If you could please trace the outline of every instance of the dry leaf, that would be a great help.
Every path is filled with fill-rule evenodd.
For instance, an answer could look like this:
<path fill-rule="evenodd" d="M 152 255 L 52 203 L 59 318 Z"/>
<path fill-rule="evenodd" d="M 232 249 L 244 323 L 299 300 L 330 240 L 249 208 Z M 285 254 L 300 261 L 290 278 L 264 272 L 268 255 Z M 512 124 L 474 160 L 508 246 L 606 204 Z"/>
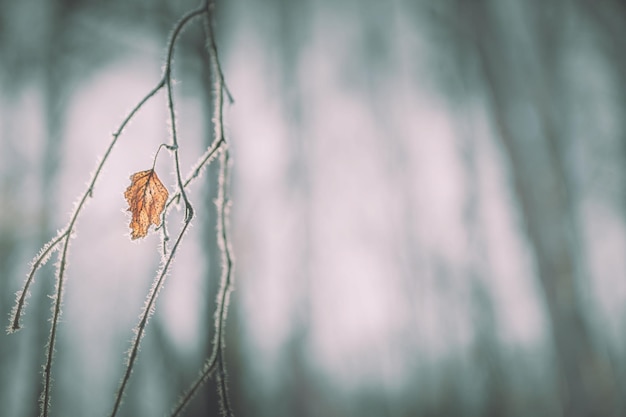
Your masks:
<path fill-rule="evenodd" d="M 150 223 L 159 226 L 161 221 L 160 217 L 169 195 L 166 187 L 162 184 L 154 170 L 150 169 L 151 170 L 141 171 L 134 174 L 130 177 L 131 181 L 131 185 L 126 189 L 124 195 L 129 205 L 128 211 L 132 212 L 132 219 L 130 223 L 131 233 L 131 239 L 146 237 Z"/>

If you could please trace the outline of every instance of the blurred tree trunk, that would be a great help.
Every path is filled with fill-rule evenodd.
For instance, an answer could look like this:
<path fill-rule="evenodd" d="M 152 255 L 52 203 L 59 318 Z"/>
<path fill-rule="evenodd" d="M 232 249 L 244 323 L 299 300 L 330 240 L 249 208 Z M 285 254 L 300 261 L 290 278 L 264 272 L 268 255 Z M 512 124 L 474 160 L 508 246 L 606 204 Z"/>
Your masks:
<path fill-rule="evenodd" d="M 474 135 L 470 119 L 457 128 L 458 134 L 461 139 L 459 145 L 462 158 L 462 163 L 467 181 L 467 190 L 464 211 L 464 220 L 470 244 L 469 262 L 467 276 L 471 280 L 470 293 L 471 301 L 475 318 L 476 336 L 471 355 L 479 368 L 483 369 L 486 374 L 486 391 L 490 394 L 486 400 L 482 414 L 484 416 L 506 416 L 511 414 L 510 388 L 502 365 L 504 361 L 498 338 L 498 319 L 493 300 L 493 294 L 486 284 L 485 279 L 488 275 L 489 267 L 488 252 L 486 248 L 486 239 L 483 233 L 484 226 L 481 221 L 480 214 L 481 191 L 476 155 L 481 149 Z"/>
<path fill-rule="evenodd" d="M 560 379 L 559 390 L 564 416 L 619 415 L 615 377 L 596 349 L 586 317 L 579 289 L 581 273 L 576 261 L 581 255 L 577 249 L 576 220 L 573 215 L 566 177 L 556 144 L 560 138 L 548 111 L 555 105 L 554 97 L 544 90 L 550 78 L 529 51 L 524 25 L 529 25 L 519 11 L 487 1 L 473 2 L 475 7 L 467 9 L 473 30 L 474 40 L 497 133 L 510 162 L 510 169 L 528 238 L 534 253 L 539 278 L 544 294 L 550 321 Z M 531 44 L 536 49 L 542 45 Z"/>
<path fill-rule="evenodd" d="M 0 312 L 3 319 L 8 317 L 15 299 L 15 290 L 21 282 L 23 268 L 15 263 L 15 258 L 19 259 L 19 253 L 23 243 L 19 230 L 20 216 L 18 216 L 20 208 L 14 198 L 20 188 L 24 186 L 24 179 L 26 175 L 19 150 L 15 149 L 12 143 L 17 132 L 13 122 L 13 111 L 7 104 L 15 101 L 15 92 L 1 79 L 4 95 L 0 103 L 6 110 L 0 117 L 0 134 L 2 153 L 0 160 L 0 219 Z M 20 350 L 24 345 L 20 340 L 3 332 L 9 321 L 4 321 L 0 335 L 0 367 L 3 371 L 0 375 L 0 404 L 12 405 L 14 401 L 10 398 L 14 393 L 15 382 L 12 375 L 17 373 L 15 360 L 11 357 L 11 353 Z"/>
<path fill-rule="evenodd" d="M 583 0 L 579 2 L 581 6 L 580 14 L 592 25 L 598 35 L 599 45 L 607 58 L 608 64 L 613 70 L 613 82 L 616 87 L 615 92 L 619 107 L 617 111 L 623 115 L 626 111 L 626 53 L 626 4 L 619 1 L 607 1 L 599 3 L 589 0 Z M 615 147 L 617 151 L 616 165 L 620 167 L 618 176 L 620 181 L 617 190 L 610 190 L 616 193 L 608 197 L 617 198 L 617 205 L 622 213 L 622 219 L 626 223 L 626 119 L 622 116 L 620 121 L 620 133 L 616 140 Z M 611 358 L 615 366 L 619 370 L 621 381 L 626 380 L 626 364 L 622 359 L 626 353 L 626 342 L 622 339 L 620 346 Z M 622 398 L 626 393 L 626 386 L 620 385 Z"/>
<path fill-rule="evenodd" d="M 299 69 L 308 38 L 311 34 L 317 8 L 308 0 L 276 0 L 276 29 L 274 41 L 280 48 L 278 69 L 280 84 L 283 90 L 282 105 L 282 113 L 286 116 L 288 136 L 290 139 L 287 151 L 290 159 L 285 186 L 288 201 L 293 204 L 299 218 L 297 234 L 300 238 L 299 247 L 294 251 L 292 295 L 292 303 L 290 307 L 292 316 L 292 331 L 282 350 L 285 358 L 282 383 L 285 393 L 284 398 L 287 414 L 305 417 L 316 414 L 316 389 L 309 366 L 307 351 L 310 341 L 311 315 L 311 260 L 313 256 L 312 232 L 315 220 L 312 209 L 312 194 L 314 186 L 311 173 L 314 163 L 312 155 L 315 144 L 311 142 L 310 129 L 307 125 L 307 98 L 304 92 Z"/>

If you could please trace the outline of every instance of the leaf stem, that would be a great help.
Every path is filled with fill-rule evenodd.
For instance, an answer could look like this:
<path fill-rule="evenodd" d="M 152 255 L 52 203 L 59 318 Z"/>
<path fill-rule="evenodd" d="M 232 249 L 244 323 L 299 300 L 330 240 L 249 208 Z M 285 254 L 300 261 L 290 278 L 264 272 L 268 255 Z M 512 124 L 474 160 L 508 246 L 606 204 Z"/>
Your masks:
<path fill-rule="evenodd" d="M 160 144 L 157 150 L 153 159 L 152 171 L 154 171 L 156 164 L 157 159 L 161 149 L 164 147 L 168 149 L 168 150 L 172 150 L 176 149 L 171 145 L 167 145 L 169 144 L 161 143 L 163 144 Z"/>

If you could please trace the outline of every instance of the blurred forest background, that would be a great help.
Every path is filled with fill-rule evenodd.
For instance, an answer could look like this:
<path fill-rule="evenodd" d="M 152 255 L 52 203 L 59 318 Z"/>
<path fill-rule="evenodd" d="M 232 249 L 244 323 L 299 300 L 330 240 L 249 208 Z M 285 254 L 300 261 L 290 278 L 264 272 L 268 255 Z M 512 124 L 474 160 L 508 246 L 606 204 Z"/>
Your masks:
<path fill-rule="evenodd" d="M 626 3 L 616 0 L 387 0 L 233 0 L 217 2 L 216 29 L 225 76 L 236 101 L 225 115 L 234 158 L 232 236 L 237 261 L 236 280 L 227 327 L 230 391 L 237 416 L 613 416 L 626 415 Z M 66 224 L 72 206 L 123 117 L 159 80 L 169 32 L 181 15 L 197 6 L 196 0 L 166 1 L 0 0 L 0 317 L 6 318 L 38 248 Z M 136 320 L 160 259 L 158 234 L 131 243 L 123 195 L 130 173 L 149 168 L 157 146 L 168 139 L 166 97 L 161 93 L 143 110 L 120 139 L 79 222 L 73 242 L 54 373 L 52 412 L 59 416 L 95 416 L 109 413 Z M 216 166 L 190 188 L 197 215 L 157 304 L 121 414 L 134 417 L 163 415 L 195 377 L 210 348 L 219 263 L 215 235 Z M 54 259 L 38 274 L 19 334 L 0 334 L 0 415 L 8 417 L 37 416 L 54 272 Z M 210 142 L 211 117 L 210 76 L 199 22 L 186 30 L 177 47 L 174 71 L 184 174 Z M 217 415 L 215 385 L 210 380 L 186 412 L 190 416 Z M 160 158 L 156 169 L 171 193 L 176 187 L 169 158 Z"/>

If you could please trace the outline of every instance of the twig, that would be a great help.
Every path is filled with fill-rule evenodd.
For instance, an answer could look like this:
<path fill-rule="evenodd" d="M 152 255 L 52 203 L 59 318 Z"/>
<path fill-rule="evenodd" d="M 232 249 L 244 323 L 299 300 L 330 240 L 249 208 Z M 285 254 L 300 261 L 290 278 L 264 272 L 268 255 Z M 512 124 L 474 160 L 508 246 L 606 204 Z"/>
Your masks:
<path fill-rule="evenodd" d="M 12 310 L 10 323 L 7 329 L 7 333 L 13 333 L 21 328 L 20 320 L 25 306 L 26 299 L 28 295 L 30 286 L 34 279 L 36 271 L 46 263 L 54 252 L 58 249 L 58 245 L 67 235 L 67 231 L 64 231 L 44 245 L 38 254 L 31 263 L 31 268 L 28 275 L 22 290 L 18 291 L 16 298 L 16 302 Z"/>
<path fill-rule="evenodd" d="M 217 203 L 219 207 L 218 221 L 220 222 L 218 228 L 218 234 L 222 236 L 218 241 L 222 255 L 222 268 L 221 289 L 217 303 L 216 326 L 219 330 L 216 334 L 214 342 L 214 348 L 219 354 L 218 360 L 219 366 L 219 372 L 217 377 L 218 387 L 218 393 L 220 401 L 220 409 L 224 417 L 233 417 L 234 415 L 229 397 L 228 391 L 225 352 L 225 328 L 232 284 L 233 263 L 232 252 L 228 236 L 229 224 L 228 225 L 230 206 L 230 201 L 226 195 L 226 191 L 229 185 L 229 154 L 227 150 L 221 159 L 221 167 L 222 171 L 219 176 L 220 190 L 218 196 Z"/>
<path fill-rule="evenodd" d="M 113 409 L 110 416 L 114 417 L 117 413 L 121 404 L 125 390 L 130 378 L 139 350 L 140 343 L 145 331 L 146 326 L 149 319 L 154 312 L 154 306 L 159 293 L 163 285 L 165 278 L 182 238 L 190 224 L 193 217 L 193 209 L 189 206 L 190 214 L 186 219 L 169 255 L 157 276 L 151 288 L 138 324 L 134 330 L 135 334 L 135 338 L 129 352 L 126 368 L 119 388 L 117 392 Z"/>
<path fill-rule="evenodd" d="M 226 368 L 225 361 L 225 345 L 226 344 L 222 343 L 218 359 L 219 367 L 219 371 L 217 374 L 216 378 L 219 400 L 220 407 L 220 411 L 223 417 L 234 417 L 234 414 L 228 392 L 228 385 Z"/>
<path fill-rule="evenodd" d="M 102 170 L 121 134 L 129 122 L 145 103 L 161 89 L 166 85 L 164 76 L 158 83 L 129 113 L 122 122 L 118 128 L 113 134 L 113 138 L 106 150 L 104 155 L 98 164 L 90 182 L 85 192 L 82 196 L 74 211 L 66 228 L 50 241 L 44 245 L 41 251 L 34 259 L 26 281 L 22 289 L 18 293 L 15 306 L 13 310 L 9 332 L 13 332 L 19 330 L 21 326 L 19 321 L 28 295 L 28 290 L 33 280 L 37 270 L 46 263 L 52 253 L 57 249 L 57 245 L 72 233 L 77 219 L 88 197 L 92 197 L 95 184 Z"/>
<path fill-rule="evenodd" d="M 141 341 L 148 321 L 154 311 L 154 306 L 178 247 L 193 218 L 194 210 L 185 192 L 180 169 L 178 140 L 176 127 L 175 110 L 173 96 L 171 71 L 175 43 L 182 30 L 189 21 L 205 12 L 205 8 L 199 8 L 188 13 L 182 18 L 175 27 L 168 44 L 168 50 L 164 75 L 164 81 L 167 88 L 168 106 L 172 139 L 172 143 L 169 147 L 174 153 L 175 169 L 179 191 L 179 195 L 184 199 L 186 212 L 183 226 L 169 254 L 165 259 L 162 269 L 157 275 L 149 294 L 138 324 L 134 330 L 136 334 L 130 349 L 126 367 L 115 400 L 110 417 L 116 417 L 136 361 Z M 164 249 L 166 239 L 164 237 Z"/>
<path fill-rule="evenodd" d="M 180 189 L 184 189 L 194 180 L 199 177 L 200 173 L 211 163 L 222 149 L 222 145 L 226 144 L 223 123 L 223 95 L 226 94 L 230 104 L 235 102 L 225 82 L 220 62 L 211 19 L 212 15 L 213 4 L 208 0 L 204 4 L 203 8 L 205 12 L 205 23 L 204 27 L 207 40 L 206 46 L 215 71 L 218 75 L 216 82 L 216 92 L 215 96 L 217 113 L 215 117 L 216 128 L 215 139 L 204 154 L 199 158 L 191 172 L 188 176 Z M 181 196 L 181 190 L 172 195 L 169 199 L 162 214 L 161 224 L 157 229 L 162 229 L 162 246 L 163 256 L 167 256 L 167 242 L 169 239 L 165 220 L 169 212 L 170 207 L 174 202 L 179 203 Z"/>
<path fill-rule="evenodd" d="M 206 11 L 205 30 L 207 30 L 207 40 L 211 58 L 214 62 L 214 67 L 218 75 L 222 91 L 226 94 L 230 104 L 234 104 L 234 99 L 225 81 L 219 57 L 212 19 L 215 6 L 214 0 L 205 0 L 204 7 Z"/>
<path fill-rule="evenodd" d="M 20 330 L 20 321 L 29 291 L 37 271 L 63 243 L 57 266 L 56 285 L 52 311 L 51 328 L 46 350 L 46 359 L 43 375 L 43 389 L 40 397 L 41 415 L 45 417 L 49 415 L 53 360 L 61 312 L 70 239 L 73 235 L 77 220 L 85 205 L 88 197 L 92 197 L 96 181 L 124 129 L 137 112 L 164 86 L 167 90 L 168 106 L 171 124 L 172 144 L 165 146 L 174 153 L 178 190 L 176 194 L 168 203 L 167 208 L 174 201 L 182 198 L 185 203 L 186 214 L 182 228 L 168 256 L 164 258 L 163 266 L 157 274 L 147 298 L 141 318 L 135 330 L 136 336 L 130 349 L 126 369 L 119 388 L 111 416 L 114 417 L 119 409 L 139 351 L 139 346 L 148 322 L 154 311 L 155 303 L 180 243 L 194 216 L 194 211 L 184 190 L 200 173 L 203 168 L 210 163 L 220 150 L 225 150 L 220 159 L 222 165 L 219 182 L 220 188 L 218 228 L 221 232 L 220 244 L 225 265 L 223 269 L 222 288 L 218 297 L 218 314 L 216 318 L 216 327 L 219 331 L 214 342 L 213 369 L 219 363 L 221 379 L 220 400 L 226 410 L 230 410 L 230 403 L 226 395 L 225 379 L 226 375 L 223 359 L 223 331 L 231 283 L 232 260 L 225 230 L 227 205 L 225 198 L 228 152 L 225 147 L 225 143 L 222 119 L 224 90 L 232 103 L 232 98 L 225 85 L 210 24 L 210 4 L 206 2 L 202 7 L 188 13 L 179 20 L 174 29 L 168 44 L 167 60 L 163 76 L 154 88 L 148 92 L 126 116 L 116 131 L 102 158 L 98 163 L 87 188 L 78 201 L 67 225 L 55 238 L 45 244 L 31 264 L 31 268 L 22 290 L 18 292 L 12 314 L 8 332 Z M 214 143 L 198 161 L 188 178 L 183 182 L 180 167 L 172 85 L 172 63 L 174 47 L 178 36 L 189 21 L 205 13 L 209 24 L 211 44 L 210 48 L 218 75 L 217 89 L 219 132 Z M 164 237 L 167 241 L 167 234 L 164 226 Z"/>
<path fill-rule="evenodd" d="M 224 354 L 225 342 L 225 327 L 230 293 L 232 289 L 233 258 L 228 235 L 229 201 L 226 192 L 229 185 L 229 171 L 228 167 L 230 155 L 225 139 L 223 116 L 225 85 L 218 57 L 211 17 L 212 4 L 208 0 L 204 3 L 206 8 L 205 23 L 205 31 L 208 39 L 207 46 L 214 70 L 217 75 L 215 89 L 215 113 L 214 122 L 216 139 L 187 179 L 186 185 L 197 177 L 204 165 L 215 155 L 218 150 L 223 148 L 220 158 L 220 171 L 218 179 L 218 196 L 216 200 L 217 210 L 217 235 L 222 261 L 222 274 L 216 302 L 215 329 L 215 335 L 213 341 L 213 348 L 199 375 L 187 391 L 183 394 L 170 416 L 175 417 L 179 416 L 209 376 L 218 370 L 218 393 L 220 400 L 220 408 L 223 416 L 228 417 L 234 416 L 228 395 Z M 171 202 L 177 197 L 173 196 Z"/>
<path fill-rule="evenodd" d="M 110 144 L 97 168 L 87 189 L 80 200 L 65 230 L 65 239 L 62 253 L 59 259 L 56 286 L 56 292 L 54 299 L 53 315 L 50 334 L 47 347 L 46 362 L 44 368 L 44 386 L 42 394 L 40 398 L 43 417 L 48 417 L 50 400 L 52 365 L 58 324 L 61 313 L 61 309 L 67 259 L 70 238 L 73 232 L 76 221 L 86 202 L 88 197 L 92 197 L 95 183 L 101 172 L 104 165 L 124 128 L 140 108 L 165 85 L 163 78 L 133 109 L 122 123 L 118 129 L 113 135 L 113 139 Z"/>
<path fill-rule="evenodd" d="M 225 335 L 225 326 L 229 302 L 229 297 L 232 290 L 232 276 L 234 263 L 228 234 L 229 202 L 226 195 L 226 190 L 228 186 L 228 175 L 229 152 L 227 148 L 221 155 L 220 162 L 219 188 L 216 203 L 218 210 L 218 244 L 220 248 L 222 260 L 222 275 L 216 303 L 217 305 L 215 319 L 215 333 L 212 352 L 206 361 L 200 374 L 190 387 L 182 396 L 170 417 L 178 417 L 191 400 L 208 377 L 218 370 L 220 374 L 218 382 L 218 392 L 220 396 L 220 402 L 225 411 L 225 416 L 232 416 L 233 414 L 227 394 L 226 381 L 226 373 L 224 361 Z"/>
<path fill-rule="evenodd" d="M 228 395 L 225 359 L 225 329 L 230 293 L 232 289 L 233 260 L 228 231 L 229 207 L 230 203 L 226 191 L 229 186 L 229 162 L 230 154 L 225 139 L 223 117 L 224 95 L 226 90 L 217 51 L 211 17 L 212 4 L 207 0 L 205 4 L 207 12 L 205 19 L 205 29 L 208 40 L 207 45 L 214 71 L 217 75 L 215 89 L 215 112 L 214 122 L 216 139 L 196 170 L 194 170 L 188 179 L 189 182 L 198 175 L 206 160 L 210 160 L 218 149 L 224 148 L 220 158 L 220 170 L 218 180 L 218 196 L 216 200 L 217 210 L 217 235 L 222 261 L 222 274 L 216 303 L 215 324 L 215 332 L 212 351 L 205 363 L 200 374 L 180 399 L 171 416 L 175 417 L 179 416 L 208 377 L 217 370 L 218 393 L 220 401 L 220 411 L 224 417 L 230 417 L 234 415 Z"/>
<path fill-rule="evenodd" d="M 96 168 L 87 188 L 75 208 L 65 229 L 55 238 L 45 245 L 40 253 L 34 260 L 27 279 L 22 290 L 18 294 L 12 317 L 10 331 L 16 331 L 21 327 L 19 322 L 28 292 L 29 287 L 33 281 L 35 273 L 47 260 L 59 243 L 64 242 L 63 249 L 59 258 L 56 277 L 56 289 L 54 297 L 53 314 L 50 333 L 47 345 L 46 360 L 44 367 L 43 384 L 43 390 L 40 397 L 41 415 L 47 417 L 49 413 L 51 384 L 52 363 L 55 349 L 57 329 L 61 312 L 62 300 L 69 241 L 73 233 L 76 222 L 89 197 L 92 197 L 95 184 L 106 162 L 125 127 L 142 106 L 165 85 L 165 78 L 162 78 L 154 88 L 144 96 L 142 100 L 133 108 L 113 134 L 113 138 Z"/>

